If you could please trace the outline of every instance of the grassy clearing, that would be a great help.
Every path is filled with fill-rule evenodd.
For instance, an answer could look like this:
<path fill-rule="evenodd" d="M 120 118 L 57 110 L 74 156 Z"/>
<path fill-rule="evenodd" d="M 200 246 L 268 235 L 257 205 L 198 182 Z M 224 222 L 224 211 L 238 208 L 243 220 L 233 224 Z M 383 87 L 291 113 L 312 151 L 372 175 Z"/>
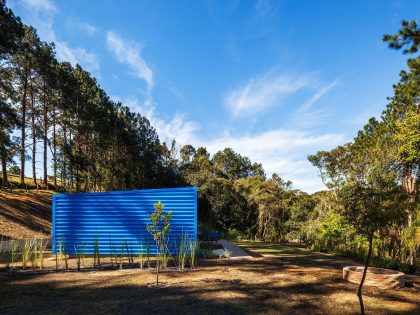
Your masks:
<path fill-rule="evenodd" d="M 104 314 L 115 313 L 222 314 L 353 314 L 358 312 L 358 301 L 355 294 L 357 286 L 341 279 L 341 266 L 355 263 L 336 256 L 312 252 L 302 248 L 275 245 L 266 243 L 237 242 L 256 257 L 254 259 L 241 261 L 229 260 L 200 260 L 201 269 L 194 271 L 162 271 L 161 280 L 169 285 L 161 288 L 147 286 L 155 281 L 154 271 L 137 269 L 105 271 L 94 271 L 46 273 L 11 273 L 0 272 L 1 281 L 0 292 L 2 299 L 0 306 L 0 314 L 30 313 L 34 314 L 75 313 Z M 420 278 L 415 276 L 409 276 L 410 286 L 397 291 L 393 290 L 386 291 L 373 288 L 366 288 L 365 293 L 366 312 L 378 314 L 415 314 L 420 312 Z M 69 267 L 75 271 L 77 267 L 77 258 L 69 259 Z"/>

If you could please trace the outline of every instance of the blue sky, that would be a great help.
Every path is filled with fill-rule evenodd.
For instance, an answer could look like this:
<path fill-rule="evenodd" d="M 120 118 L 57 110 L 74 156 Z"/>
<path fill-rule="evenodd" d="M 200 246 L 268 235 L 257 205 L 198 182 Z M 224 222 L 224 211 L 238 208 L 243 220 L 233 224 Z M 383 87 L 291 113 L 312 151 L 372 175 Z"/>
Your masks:
<path fill-rule="evenodd" d="M 398 30 L 401 20 L 418 18 L 420 11 L 420 1 L 292 1 L 195 1 L 94 1 L 10 0 L 6 2 L 23 21 L 36 27 L 42 40 L 55 42 L 58 59 L 80 64 L 94 75 L 110 96 L 149 118 L 163 141 L 177 140 L 179 145 L 205 146 L 212 153 L 227 146 L 263 165 L 268 175 L 274 172 L 294 182 L 294 187 L 310 192 L 324 188 L 315 168 L 307 160 L 307 156 L 319 150 L 327 150 L 351 140 L 371 116 L 378 116 L 387 104 L 386 97 L 392 95 L 392 84 L 398 81 L 398 72 L 405 67 L 405 57 L 399 52 L 392 51 L 381 41 L 383 33 L 393 33 Z"/>

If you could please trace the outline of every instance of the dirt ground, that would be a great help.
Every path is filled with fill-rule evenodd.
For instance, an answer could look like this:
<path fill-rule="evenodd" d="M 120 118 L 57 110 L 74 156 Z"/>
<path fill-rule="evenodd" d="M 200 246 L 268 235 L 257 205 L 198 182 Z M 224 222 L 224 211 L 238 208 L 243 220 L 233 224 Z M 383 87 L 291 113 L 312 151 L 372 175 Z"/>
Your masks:
<path fill-rule="evenodd" d="M 51 209 L 52 191 L 32 190 L 28 191 L 16 189 L 11 192 L 0 188 L 0 239 L 22 239 L 34 237 L 43 238 L 49 238 L 51 233 Z"/>
<path fill-rule="evenodd" d="M 259 242 L 237 242 L 255 257 L 248 260 L 201 260 L 201 270 L 184 272 L 172 271 L 163 272 L 160 278 L 166 285 L 162 287 L 149 286 L 155 281 L 155 273 L 151 270 L 128 269 L 118 270 L 96 271 L 89 269 L 79 272 L 74 270 L 68 271 L 35 273 L 31 272 L 0 272 L 0 314 L 161 314 L 357 314 L 359 309 L 356 293 L 357 286 L 342 280 L 342 266 L 355 263 L 336 256 L 311 252 L 302 248 L 276 245 Z M 374 288 L 365 288 L 365 306 L 368 314 L 420 314 L 420 279 L 416 276 L 408 276 L 408 287 L 398 290 L 382 290 Z M 69 267 L 75 269 L 75 260 L 71 259 Z M 56 264 L 51 258 L 47 263 L 51 266 Z M 91 260 L 84 263 L 90 267 Z"/>

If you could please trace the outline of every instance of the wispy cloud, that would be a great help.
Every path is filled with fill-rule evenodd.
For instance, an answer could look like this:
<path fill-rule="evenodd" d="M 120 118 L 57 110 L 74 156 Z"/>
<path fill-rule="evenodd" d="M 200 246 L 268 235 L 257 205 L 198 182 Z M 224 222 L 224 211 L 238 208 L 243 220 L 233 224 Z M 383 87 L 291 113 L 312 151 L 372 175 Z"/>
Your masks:
<path fill-rule="evenodd" d="M 41 39 L 42 40 L 48 42 L 55 42 L 57 57 L 60 61 L 69 61 L 72 65 L 79 64 L 95 75 L 100 76 L 99 72 L 100 66 L 97 55 L 81 47 L 71 47 L 66 42 L 59 39 L 56 34 L 54 27 L 54 20 L 58 10 L 54 2 L 47 0 L 21 0 L 20 4 L 24 9 L 28 11 L 28 21 L 23 21 L 26 23 L 35 26 Z"/>
<path fill-rule="evenodd" d="M 55 5 L 52 1 L 48 0 L 22 0 L 22 3 L 29 9 L 35 10 L 38 11 L 50 12 L 54 13 L 58 11 Z"/>
<path fill-rule="evenodd" d="M 68 61 L 73 65 L 80 64 L 84 66 L 95 75 L 99 76 L 99 72 L 100 67 L 97 56 L 96 54 L 86 51 L 85 49 L 80 47 L 72 48 L 66 43 L 62 41 L 53 41 L 56 43 L 56 47 L 57 55 L 58 59 Z"/>
<path fill-rule="evenodd" d="M 86 22 L 82 22 L 81 21 L 80 26 L 88 35 L 95 35 L 97 33 L 98 29 L 94 26 Z"/>
<path fill-rule="evenodd" d="M 134 42 L 128 42 L 124 41 L 121 37 L 114 32 L 110 31 L 107 32 L 106 41 L 109 49 L 116 57 L 119 62 L 127 64 L 131 69 L 135 76 L 146 81 L 149 92 L 153 86 L 153 72 L 148 66 L 145 61 L 142 57 L 140 53 L 140 45 Z"/>
<path fill-rule="evenodd" d="M 340 79 L 337 79 L 326 85 L 321 86 L 310 99 L 306 102 L 304 104 L 299 110 L 303 111 L 308 109 L 322 97 L 338 84 L 339 80 Z"/>
<path fill-rule="evenodd" d="M 260 0 L 256 1 L 255 6 L 256 17 L 260 19 L 263 19 L 271 15 L 275 15 L 279 9 L 280 3 L 279 1 L 265 0 Z"/>
<path fill-rule="evenodd" d="M 324 108 L 320 108 L 312 109 L 313 105 L 317 102 L 326 94 L 338 84 L 341 78 L 338 78 L 333 81 L 327 84 L 322 84 L 318 87 L 313 95 L 301 106 L 295 111 L 292 117 L 291 121 L 291 125 L 294 127 L 306 128 L 315 126 L 320 124 L 324 118 L 328 117 L 328 111 Z"/>
<path fill-rule="evenodd" d="M 79 34 L 87 35 L 88 36 L 92 36 L 96 35 L 99 31 L 98 27 L 95 26 L 85 21 L 80 20 L 78 17 L 72 16 L 68 18 L 67 17 L 66 25 L 67 29 L 71 32 L 76 32 Z"/>
<path fill-rule="evenodd" d="M 315 80 L 311 75 L 307 74 L 299 76 L 295 76 L 283 74 L 274 74 L 270 72 L 251 79 L 244 86 L 230 91 L 225 99 L 225 104 L 231 111 L 234 116 L 244 116 L 255 113 L 261 112 L 271 107 L 280 103 L 283 98 L 301 89 L 314 85 Z"/>
<path fill-rule="evenodd" d="M 195 122 L 187 120 L 184 114 L 177 113 L 172 117 L 168 119 L 163 118 L 157 111 L 154 101 L 150 98 L 143 102 L 139 101 L 136 97 L 131 96 L 126 98 L 116 98 L 133 111 L 141 114 L 149 120 L 158 133 L 161 141 L 169 143 L 174 139 L 180 144 L 197 143 L 196 136 L 199 126 Z"/>

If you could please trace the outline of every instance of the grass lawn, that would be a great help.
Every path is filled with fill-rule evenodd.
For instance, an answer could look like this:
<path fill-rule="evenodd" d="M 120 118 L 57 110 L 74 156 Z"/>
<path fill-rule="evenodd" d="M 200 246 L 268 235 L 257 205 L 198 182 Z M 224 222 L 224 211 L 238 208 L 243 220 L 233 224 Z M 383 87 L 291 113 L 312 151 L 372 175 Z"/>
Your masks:
<path fill-rule="evenodd" d="M 21 313 L 42 314 L 73 314 L 78 313 L 91 314 L 154 313 L 177 314 L 357 314 L 359 309 L 356 293 L 357 285 L 341 280 L 343 266 L 355 263 L 336 256 L 311 252 L 302 248 L 276 245 L 259 242 L 243 242 L 237 243 L 253 254 L 254 258 L 249 260 L 213 260 L 201 261 L 202 270 L 188 272 L 163 272 L 160 279 L 168 285 L 160 288 L 147 286 L 155 280 L 153 271 L 134 269 L 128 270 L 43 273 L 11 273 L 0 272 L 0 314 L 17 314 Z M 365 287 L 365 307 L 368 314 L 420 314 L 420 278 L 416 276 L 408 276 L 409 286 L 399 290 L 383 290 Z M 69 266 L 74 267 L 74 260 Z"/>

